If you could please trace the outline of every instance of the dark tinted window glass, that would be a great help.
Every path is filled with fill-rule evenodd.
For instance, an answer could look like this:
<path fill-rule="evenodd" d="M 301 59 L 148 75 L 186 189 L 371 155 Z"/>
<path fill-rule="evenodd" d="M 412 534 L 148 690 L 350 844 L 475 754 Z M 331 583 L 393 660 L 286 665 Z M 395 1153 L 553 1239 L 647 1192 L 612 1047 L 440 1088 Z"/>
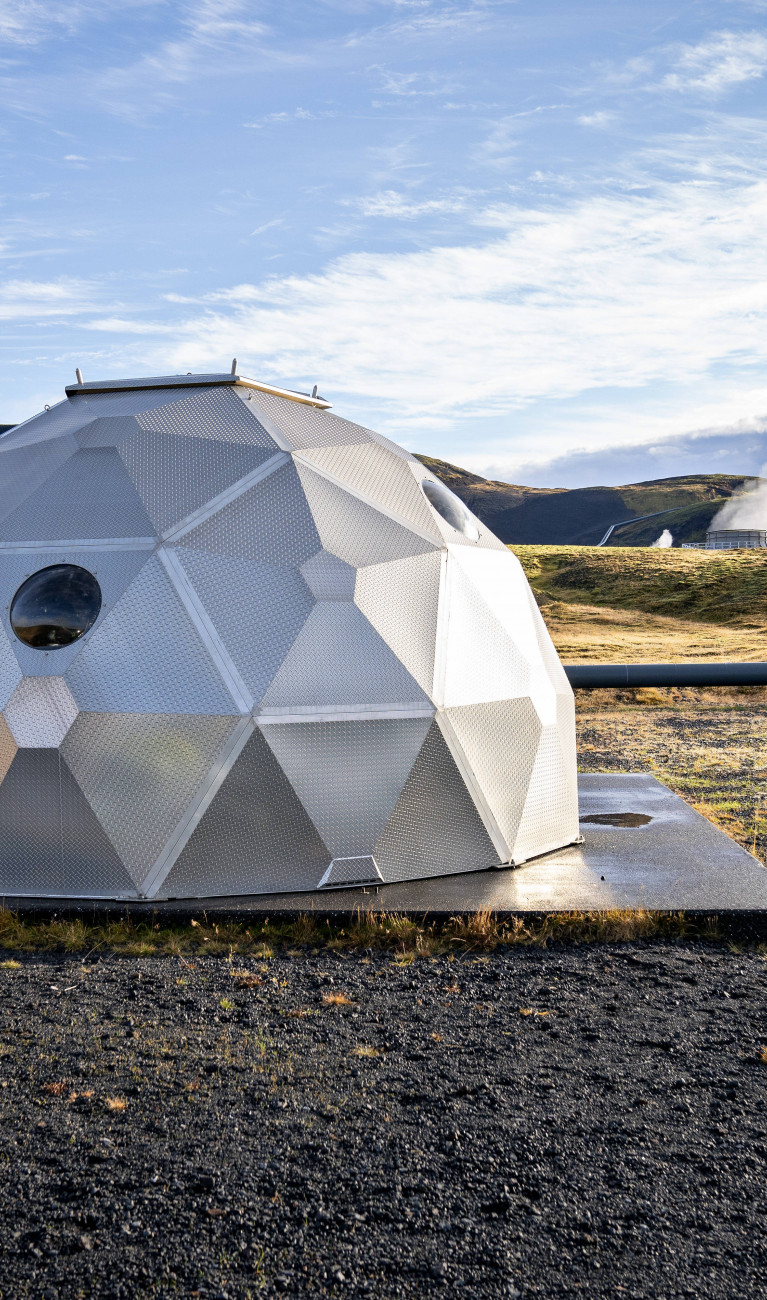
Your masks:
<path fill-rule="evenodd" d="M 479 539 L 479 532 L 471 515 L 464 503 L 451 491 L 444 484 L 426 479 L 422 483 L 422 490 L 433 507 L 449 525 L 470 539 L 475 541 Z"/>
<path fill-rule="evenodd" d="M 14 596 L 10 611 L 10 623 L 17 637 L 27 645 L 45 650 L 63 647 L 77 640 L 92 626 L 99 614 L 102 599 L 99 584 L 92 574 L 80 566 L 62 564 L 48 567 L 30 576 L 20 587 Z"/>

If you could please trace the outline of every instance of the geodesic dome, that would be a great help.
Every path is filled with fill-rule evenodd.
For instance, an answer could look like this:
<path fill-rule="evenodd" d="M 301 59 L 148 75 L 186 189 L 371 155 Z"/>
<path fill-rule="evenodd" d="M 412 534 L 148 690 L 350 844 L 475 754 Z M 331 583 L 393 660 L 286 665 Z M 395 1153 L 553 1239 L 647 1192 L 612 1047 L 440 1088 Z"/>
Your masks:
<path fill-rule="evenodd" d="M 519 862 L 575 840 L 578 832 L 573 695 L 517 559 L 413 456 L 382 436 L 332 415 L 324 399 L 278 390 L 232 374 L 80 384 L 67 389 L 67 399 L 0 438 L 0 893 L 17 895 L 162 899 L 291 891 L 426 877 Z"/>

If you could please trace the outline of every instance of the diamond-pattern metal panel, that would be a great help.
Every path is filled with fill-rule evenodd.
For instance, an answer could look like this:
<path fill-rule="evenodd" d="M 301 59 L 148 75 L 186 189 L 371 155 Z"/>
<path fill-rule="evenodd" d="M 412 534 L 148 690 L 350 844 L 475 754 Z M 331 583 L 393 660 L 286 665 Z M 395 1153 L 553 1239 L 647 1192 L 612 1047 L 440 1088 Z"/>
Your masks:
<path fill-rule="evenodd" d="M 60 782 L 60 756 L 56 749 L 25 749 L 17 751 L 0 786 L 0 895 L 38 895 L 60 897 L 66 894 L 62 861 Z"/>
<path fill-rule="evenodd" d="M 238 721 L 237 717 L 219 717 L 159 714 L 80 714 L 62 746 L 62 753 L 70 771 L 135 883 L 140 885 L 155 862 Z"/>
<path fill-rule="evenodd" d="M 268 419 L 291 447 L 295 449 L 370 442 L 373 438 L 371 432 L 360 426 L 332 415 L 328 410 L 301 403 L 272 394 L 255 390 L 242 395 L 251 410 L 261 408 Z"/>
<path fill-rule="evenodd" d="M 232 769 L 157 893 L 157 898 L 210 896 L 314 889 L 331 856 L 258 728 L 251 736 Z"/>
<path fill-rule="evenodd" d="M 577 797 L 569 781 L 559 736 L 555 726 L 545 727 L 540 740 L 514 850 L 514 862 L 519 863 L 576 839 L 579 831 Z"/>
<path fill-rule="evenodd" d="M 323 547 L 294 465 L 288 463 L 244 493 L 183 537 L 184 546 L 277 565 L 300 565 Z"/>
<path fill-rule="evenodd" d="M 99 447 L 116 447 L 126 439 L 132 437 L 141 432 L 141 427 L 134 416 L 108 416 L 95 419 L 75 431 L 75 437 L 79 446 L 84 449 Z"/>
<path fill-rule="evenodd" d="M 302 463 L 297 461 L 298 473 L 324 548 L 355 567 L 386 562 L 432 551 L 437 546 L 397 523 L 384 514 L 349 494 Z"/>
<path fill-rule="evenodd" d="M 513 849 L 526 800 L 531 775 L 542 732 L 542 725 L 531 699 L 523 698 L 446 709 L 446 716 L 484 799 L 509 849 L 509 858 L 513 857 Z"/>
<path fill-rule="evenodd" d="M 0 442 L 0 520 L 19 510 L 22 503 L 45 484 L 56 472 L 77 450 L 77 444 L 71 436 L 63 436 L 55 440 L 37 442 L 29 446 L 17 446 L 6 444 L 5 439 L 10 435 L 5 435 Z"/>
<path fill-rule="evenodd" d="M 444 642 L 444 703 L 447 707 L 529 695 L 531 686 L 531 656 L 523 652 L 514 630 L 504 625 L 509 623 L 509 598 L 503 587 L 504 572 L 494 573 L 498 586 L 496 597 L 489 589 L 481 590 L 455 558 L 466 554 L 504 561 L 491 552 L 469 552 L 451 547 L 448 554 L 446 598 L 450 612 Z M 536 640 L 535 662 L 539 659 Z"/>
<path fill-rule="evenodd" d="M 8 613 L 13 596 L 23 581 L 33 573 L 55 564 L 73 564 L 84 568 L 97 577 L 102 595 L 102 606 L 93 631 L 98 628 L 110 610 L 147 562 L 150 554 L 147 550 L 86 551 L 58 548 L 54 550 L 26 550 L 2 555 L 0 566 L 0 607 L 7 638 L 17 662 L 24 674 L 39 676 L 61 676 L 89 641 L 88 637 L 79 639 L 70 645 L 51 651 L 43 651 L 27 646 L 17 638 L 10 628 Z M 0 683 L 2 679 L 2 650 L 0 650 Z"/>
<path fill-rule="evenodd" d="M 352 600 L 354 597 L 357 572 L 352 566 L 323 550 L 315 554 L 301 566 L 300 571 L 311 592 L 317 600 Z"/>
<path fill-rule="evenodd" d="M 4 779 L 16 754 L 18 747 L 16 742 L 5 719 L 0 714 L 0 785 Z"/>
<path fill-rule="evenodd" d="M 175 399 L 147 416 L 139 415 L 139 421 L 143 427 L 174 435 L 201 437 L 254 447 L 268 448 L 271 456 L 277 449 L 277 445 L 259 422 L 255 413 L 246 409 L 233 392 L 226 388 L 210 388 L 195 391 L 190 395 Z"/>
<path fill-rule="evenodd" d="M 328 888 L 351 887 L 372 883 L 383 882 L 375 860 L 370 854 L 355 857 L 337 858 L 332 861 L 318 884 L 317 888 Z"/>
<path fill-rule="evenodd" d="M 149 515 L 158 531 L 163 531 L 181 520 L 270 458 L 273 452 L 267 448 L 188 435 L 183 437 L 151 430 L 140 430 L 120 445 L 119 453 Z"/>
<path fill-rule="evenodd" d="M 0 630 L 0 709 L 3 708 L 21 679 L 22 673 L 7 636 L 4 631 Z"/>
<path fill-rule="evenodd" d="M 17 542 L 35 540 L 150 537 L 155 531 L 117 451 L 111 448 L 96 448 L 76 452 L 16 510 L 9 514 L 0 524 L 0 540 Z"/>
<path fill-rule="evenodd" d="M 572 841 L 577 831 L 573 696 L 519 564 L 482 525 L 476 543 L 451 530 L 426 502 L 420 483 L 429 475 L 411 455 L 379 435 L 308 404 L 223 385 L 74 394 L 0 441 L 0 711 L 0 759 L 0 891 L 113 897 L 199 895 L 325 887 L 377 862 L 386 881 L 479 868 L 502 861 L 517 827 L 515 859 Z M 55 562 L 77 563 L 96 575 L 104 598 L 94 628 L 71 646 L 43 654 L 16 640 L 6 618 L 13 595 L 25 576 Z"/>
<path fill-rule="evenodd" d="M 24 677 L 12 694 L 4 709 L 4 718 L 19 748 L 55 748 L 60 746 L 77 715 L 77 706 L 65 679 L 59 676 Z"/>
<path fill-rule="evenodd" d="M 435 521 L 435 516 L 411 470 L 409 464 L 392 451 L 375 443 L 309 449 L 301 453 L 300 459 L 315 465 L 369 499 L 385 512 L 390 511 L 427 533 L 437 545 L 441 543 L 442 535 Z"/>
<path fill-rule="evenodd" d="M 267 725 L 262 731 L 333 858 L 371 853 L 390 816 L 431 724 L 431 717 Z"/>
<path fill-rule="evenodd" d="M 176 553 L 233 660 L 255 699 L 262 697 L 304 624 L 314 602 L 311 594 L 297 569 L 218 555 L 178 546 Z"/>
<path fill-rule="evenodd" d="M 61 852 L 64 893 L 71 896 L 115 898 L 137 897 L 138 891 L 83 794 L 74 780 L 63 757 L 59 756 L 61 791 Z"/>
<path fill-rule="evenodd" d="M 439 551 L 381 565 L 372 565 L 358 570 L 355 591 L 355 602 L 370 623 L 399 658 L 427 695 L 433 694 L 435 647 L 436 643 L 442 557 Z"/>
<path fill-rule="evenodd" d="M 484 869 L 498 864 L 498 856 L 437 724 L 433 722 L 391 817 L 373 852 L 384 881 L 405 880 Z"/>
<path fill-rule="evenodd" d="M 149 713 L 232 714 L 232 701 L 184 608 L 156 557 L 151 558 L 105 620 L 85 638 L 83 650 L 65 674 L 79 707 L 90 712 Z"/>
<path fill-rule="evenodd" d="M 400 703 L 429 704 L 427 699 L 416 682 L 352 602 L 319 602 L 313 608 L 262 700 L 262 707 L 266 710 L 303 706 L 385 707 Z"/>

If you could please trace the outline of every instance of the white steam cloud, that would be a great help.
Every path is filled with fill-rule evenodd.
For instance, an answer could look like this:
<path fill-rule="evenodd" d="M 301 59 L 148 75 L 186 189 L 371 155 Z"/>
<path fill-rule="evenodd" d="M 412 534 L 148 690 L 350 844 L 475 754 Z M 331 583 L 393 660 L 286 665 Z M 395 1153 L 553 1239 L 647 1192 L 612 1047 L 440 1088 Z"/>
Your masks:
<path fill-rule="evenodd" d="M 658 548 L 670 548 L 673 544 L 673 536 L 669 529 L 664 529 L 660 535 L 652 544 L 653 547 Z"/>
<path fill-rule="evenodd" d="M 723 506 L 716 515 L 709 526 L 711 530 L 752 529 L 767 530 L 767 464 L 761 469 L 761 477 L 747 482 L 741 491 L 735 493 Z"/>

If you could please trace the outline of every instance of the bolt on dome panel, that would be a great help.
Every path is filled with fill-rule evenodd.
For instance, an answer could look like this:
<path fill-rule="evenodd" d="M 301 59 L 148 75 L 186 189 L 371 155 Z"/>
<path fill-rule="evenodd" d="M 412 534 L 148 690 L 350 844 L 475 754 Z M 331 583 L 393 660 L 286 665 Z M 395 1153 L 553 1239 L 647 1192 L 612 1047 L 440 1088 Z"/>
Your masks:
<path fill-rule="evenodd" d="M 117 447 L 125 440 L 141 432 L 141 426 L 134 416 L 107 416 L 93 419 L 87 424 L 76 430 L 74 436 L 81 450 L 101 447 Z"/>
<path fill-rule="evenodd" d="M 359 445 L 310 449 L 301 452 L 296 459 L 315 466 L 368 499 L 384 512 L 392 512 L 404 521 L 413 525 L 439 545 L 442 539 L 432 511 L 406 460 L 387 448 L 374 443 Z"/>
<path fill-rule="evenodd" d="M 183 536 L 184 546 L 245 559 L 257 560 L 276 565 L 300 565 L 323 547 L 294 465 L 290 461 Z"/>
<path fill-rule="evenodd" d="M 400 705 L 429 706 L 429 701 L 416 682 L 352 602 L 319 602 L 313 608 L 261 702 L 264 711 L 327 707 L 378 709 Z"/>
<path fill-rule="evenodd" d="M 71 775 L 63 758 L 59 756 L 61 792 L 61 854 L 63 873 L 63 893 L 71 897 L 136 898 L 138 891 L 83 794 Z"/>
<path fill-rule="evenodd" d="M 407 880 L 484 869 L 498 864 L 498 855 L 435 720 L 431 726 L 390 819 L 373 852 L 384 881 Z"/>
<path fill-rule="evenodd" d="M 301 575 L 312 593 L 317 600 L 353 600 L 354 596 L 357 571 L 343 560 L 323 550 L 318 552 L 300 566 Z"/>
<path fill-rule="evenodd" d="M 3 716 L 19 748 L 55 748 L 59 746 L 77 717 L 77 706 L 64 677 L 48 676 L 44 677 L 24 677 L 18 685 L 5 705 Z"/>
<path fill-rule="evenodd" d="M 436 548 L 437 543 L 431 543 L 345 491 L 298 460 L 297 471 L 324 548 L 355 567 L 386 562 L 412 555 L 427 553 Z"/>
<path fill-rule="evenodd" d="M 299 571 L 295 568 L 224 556 L 181 546 L 174 549 L 225 646 L 255 701 L 263 696 L 304 624 L 314 604 L 312 596 Z"/>
<path fill-rule="evenodd" d="M 7 433 L 0 441 L 0 520 L 17 511 L 24 502 L 40 489 L 78 449 L 76 441 L 68 436 L 27 446 L 14 446 L 6 443 Z"/>
<path fill-rule="evenodd" d="M 272 456 L 271 449 L 189 435 L 182 437 L 153 430 L 140 430 L 120 445 L 119 454 L 157 531 L 166 530 L 237 482 Z"/>
<path fill-rule="evenodd" d="M 278 450 L 277 444 L 258 420 L 255 413 L 248 410 L 232 391 L 224 387 L 193 391 L 191 395 L 179 397 L 148 414 L 139 414 L 139 422 L 143 427 L 178 436 L 205 437 L 209 439 L 228 443 L 269 449 L 269 455 Z"/>
<path fill-rule="evenodd" d="M 173 867 L 154 896 L 164 898 L 275 892 L 313 889 L 332 858 L 260 731 L 256 728 Z"/>
<path fill-rule="evenodd" d="M 199 789 L 229 736 L 238 724 L 238 717 L 199 716 L 160 714 L 116 714 L 80 713 L 60 749 L 69 769 L 135 884 L 140 886 Z"/>
<path fill-rule="evenodd" d="M 518 864 L 564 843 L 572 843 L 578 836 L 578 810 L 568 776 L 556 727 L 544 727 L 539 745 L 516 841 L 514 862 Z"/>
<path fill-rule="evenodd" d="M 117 452 L 109 447 L 77 451 L 40 487 L 0 523 L 0 541 L 45 541 L 62 539 L 151 537 L 155 530 Z"/>
<path fill-rule="evenodd" d="M 0 606 L 3 610 L 2 618 L 9 644 L 23 673 L 38 676 L 61 676 L 88 642 L 84 637 L 53 652 L 42 652 L 21 642 L 10 629 L 7 610 L 20 584 L 33 573 L 56 564 L 70 564 L 82 567 L 97 578 L 102 594 L 101 609 L 93 630 L 102 623 L 109 611 L 138 574 L 149 558 L 148 549 L 100 551 L 70 550 L 65 546 L 54 550 L 20 549 L 13 553 L 0 553 Z M 2 670 L 0 666 L 0 687 L 2 682 Z"/>
<path fill-rule="evenodd" d="M 372 565 L 358 570 L 355 589 L 355 602 L 366 618 L 393 651 L 426 694 L 432 697 L 434 686 L 434 667 L 439 605 L 441 552 L 435 551 L 380 565 Z"/>
<path fill-rule="evenodd" d="M 542 725 L 530 697 L 506 700 L 447 709 L 444 716 L 465 758 L 472 780 L 477 785 L 482 804 L 486 806 L 506 846 L 505 860 L 515 860 L 514 846 L 525 804 L 534 763 L 542 732 Z"/>
<path fill-rule="evenodd" d="M 90 712 L 147 713 L 233 714 L 235 710 L 232 700 L 158 559 L 153 555 L 104 621 L 88 634 L 83 650 L 65 674 L 79 707 Z"/>
<path fill-rule="evenodd" d="M 333 858 L 369 854 L 386 825 L 432 723 L 430 717 L 263 725 L 263 734 Z"/>
<path fill-rule="evenodd" d="M 62 856 L 60 783 L 60 755 L 56 749 L 23 749 L 16 753 L 0 786 L 0 896 L 7 895 L 62 897 L 66 893 Z"/>

